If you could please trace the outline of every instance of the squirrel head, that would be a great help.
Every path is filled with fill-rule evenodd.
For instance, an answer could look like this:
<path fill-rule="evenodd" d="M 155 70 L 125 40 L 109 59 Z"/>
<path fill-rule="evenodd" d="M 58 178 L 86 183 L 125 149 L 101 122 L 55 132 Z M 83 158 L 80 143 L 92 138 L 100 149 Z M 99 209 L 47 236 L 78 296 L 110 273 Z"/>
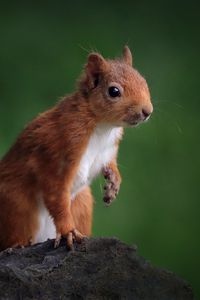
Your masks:
<path fill-rule="evenodd" d="M 131 52 L 128 46 L 124 46 L 123 55 L 120 59 L 108 60 L 98 53 L 93 53 L 89 54 L 87 62 L 84 69 L 84 72 L 79 84 L 79 88 L 84 98 L 89 104 L 90 108 L 99 122 L 111 123 L 115 126 L 134 126 L 144 121 L 148 120 L 153 110 L 148 86 L 145 79 L 141 76 L 137 70 L 132 67 L 132 61 L 133 61 Z"/>

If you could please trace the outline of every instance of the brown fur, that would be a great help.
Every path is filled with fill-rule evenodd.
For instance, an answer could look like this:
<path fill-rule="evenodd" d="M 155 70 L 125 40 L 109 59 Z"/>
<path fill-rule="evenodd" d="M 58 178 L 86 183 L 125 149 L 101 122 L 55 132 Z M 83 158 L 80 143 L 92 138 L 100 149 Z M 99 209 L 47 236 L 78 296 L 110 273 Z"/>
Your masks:
<path fill-rule="evenodd" d="M 72 201 L 72 205 L 71 210 L 72 210 L 72 214 L 75 224 L 75 226 L 83 235 L 90 236 L 92 231 L 92 226 L 93 206 L 93 198 L 89 187 L 87 187 L 80 191 L 77 195 L 76 194 L 75 200 Z"/>
<path fill-rule="evenodd" d="M 71 96 L 66 97 L 53 108 L 40 115 L 27 126 L 18 138 L 14 145 L 0 162 L 0 249 L 21 245 L 28 245 L 35 235 L 38 227 L 38 210 L 37 195 L 42 193 L 45 205 L 53 219 L 56 227 L 57 233 L 65 237 L 75 228 L 87 235 L 91 234 L 92 211 L 93 202 L 89 187 L 82 190 L 71 205 L 70 191 L 82 156 L 87 146 L 88 141 L 96 125 L 100 122 L 106 122 L 115 125 L 130 125 L 140 121 L 142 108 L 152 113 L 152 108 L 149 91 L 145 80 L 138 72 L 131 67 L 132 57 L 129 49 L 124 49 L 124 59 L 118 60 L 106 60 L 99 54 L 93 53 L 89 55 L 84 73 L 79 83 L 79 90 Z M 113 101 L 107 93 L 108 85 L 115 82 L 124 91 L 120 101 Z M 110 165 L 119 183 L 121 181 L 115 157 Z"/>

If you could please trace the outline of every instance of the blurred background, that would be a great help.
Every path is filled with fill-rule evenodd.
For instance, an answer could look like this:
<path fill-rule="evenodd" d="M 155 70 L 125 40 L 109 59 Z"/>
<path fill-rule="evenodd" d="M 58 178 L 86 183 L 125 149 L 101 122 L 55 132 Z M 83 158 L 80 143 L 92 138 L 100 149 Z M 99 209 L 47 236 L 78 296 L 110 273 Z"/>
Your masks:
<path fill-rule="evenodd" d="M 119 153 L 119 167 L 122 173 L 123 183 L 117 200 L 108 208 L 104 206 L 102 199 L 103 178 L 98 178 L 93 186 L 96 202 L 95 206 L 93 236 L 115 236 L 128 243 L 138 245 L 138 252 L 157 266 L 164 267 L 176 273 L 191 283 L 196 295 L 200 295 L 199 275 L 200 263 L 199 235 L 200 223 L 200 191 L 199 187 L 200 151 L 200 142 L 199 138 L 200 120 L 199 114 L 200 106 L 199 92 L 200 82 L 200 6 L 197 1 L 100 1 L 45 1 L 32 3 L 17 1 L 1 2 L 0 17 L 0 157 L 4 155 L 25 125 L 39 113 L 54 105 L 60 97 L 74 90 L 76 80 L 90 50 L 98 50 L 106 57 L 112 58 L 120 55 L 124 44 L 128 44 L 133 51 L 134 65 L 146 78 L 150 88 L 154 107 L 154 114 L 149 122 L 135 129 L 126 129 Z"/>

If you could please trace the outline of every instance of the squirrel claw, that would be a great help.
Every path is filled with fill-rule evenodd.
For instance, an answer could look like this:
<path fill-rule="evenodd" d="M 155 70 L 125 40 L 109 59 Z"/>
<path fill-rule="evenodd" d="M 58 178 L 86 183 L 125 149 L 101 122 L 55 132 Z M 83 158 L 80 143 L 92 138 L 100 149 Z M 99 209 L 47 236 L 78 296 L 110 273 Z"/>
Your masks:
<path fill-rule="evenodd" d="M 67 243 L 67 247 L 69 250 L 73 250 L 73 236 L 72 232 L 69 232 L 66 237 Z"/>
<path fill-rule="evenodd" d="M 56 238 L 54 242 L 54 248 L 58 248 L 60 244 L 60 242 L 62 237 L 60 233 L 57 233 Z"/>
<path fill-rule="evenodd" d="M 83 242 L 82 241 L 86 236 L 82 234 L 76 229 L 75 228 L 72 232 L 74 236 L 76 241 L 79 243 Z"/>
<path fill-rule="evenodd" d="M 104 196 L 103 200 L 106 205 L 107 206 L 109 206 L 112 202 L 113 200 L 114 199 L 107 196 Z"/>
<path fill-rule="evenodd" d="M 76 241 L 77 243 L 81 243 L 82 241 L 86 236 L 80 233 L 77 229 L 74 229 L 69 232 L 69 233 L 64 236 L 66 239 L 67 248 L 70 250 L 73 250 L 73 242 Z M 56 238 L 54 244 L 54 248 L 58 248 L 60 244 L 61 238 L 62 240 L 62 235 L 59 233 L 57 233 Z"/>

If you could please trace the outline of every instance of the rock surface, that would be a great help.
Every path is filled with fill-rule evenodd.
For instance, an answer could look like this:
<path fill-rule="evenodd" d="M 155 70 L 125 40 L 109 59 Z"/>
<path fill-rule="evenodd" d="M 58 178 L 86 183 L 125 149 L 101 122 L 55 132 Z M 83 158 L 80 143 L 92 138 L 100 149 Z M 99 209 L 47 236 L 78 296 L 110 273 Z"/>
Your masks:
<path fill-rule="evenodd" d="M 53 249 L 53 241 L 48 241 L 44 243 L 22 249 L 6 250 L 0 253 L 0 299 L 69 299 L 127 299 L 140 300 L 138 299 L 155 300 L 188 300 L 193 299 L 193 294 L 189 285 L 184 281 L 171 272 L 153 267 L 152 265 L 143 258 L 137 255 L 135 247 L 129 246 L 114 238 L 92 238 L 79 245 L 75 245 L 75 250 L 70 252 L 66 250 L 65 243 L 63 240 L 59 249 Z"/>

